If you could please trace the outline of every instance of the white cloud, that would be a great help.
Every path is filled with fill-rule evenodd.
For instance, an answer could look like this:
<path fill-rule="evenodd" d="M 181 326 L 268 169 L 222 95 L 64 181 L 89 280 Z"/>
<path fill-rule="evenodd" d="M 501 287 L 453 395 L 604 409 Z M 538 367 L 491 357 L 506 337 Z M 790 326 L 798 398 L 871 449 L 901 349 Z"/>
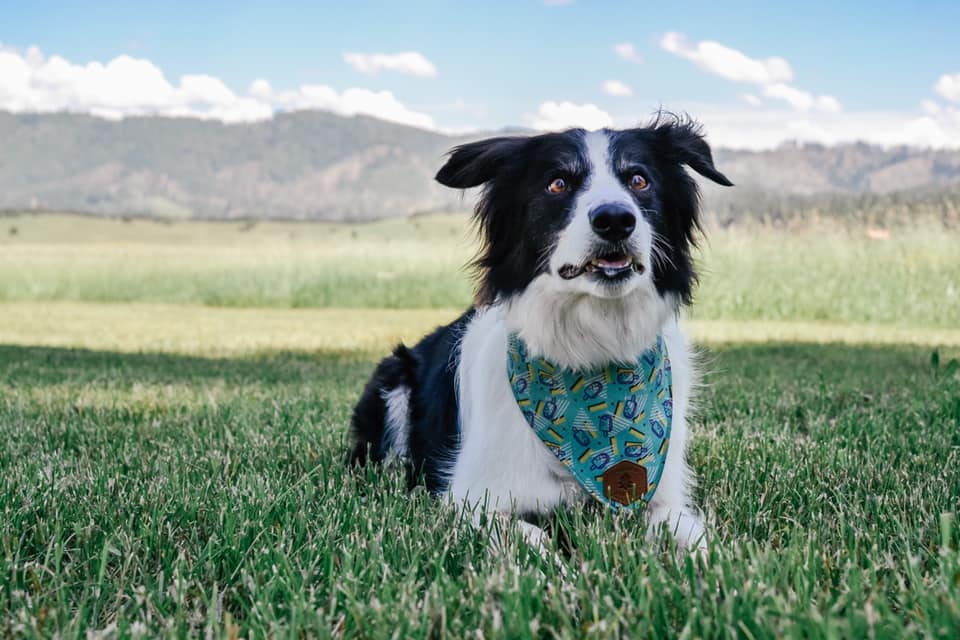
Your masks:
<path fill-rule="evenodd" d="M 609 95 L 619 97 L 624 97 L 633 95 L 633 91 L 631 87 L 618 80 L 607 80 L 602 85 L 603 91 Z"/>
<path fill-rule="evenodd" d="M 401 103 L 391 92 L 352 88 L 340 92 L 324 85 L 304 85 L 292 90 L 274 91 L 266 79 L 253 82 L 246 95 L 238 95 L 218 78 L 204 74 L 183 75 L 176 85 L 167 80 L 161 69 L 148 60 L 122 55 L 106 63 L 74 64 L 59 56 L 46 57 L 33 46 L 23 54 L 8 48 L 0 48 L 0 109 L 15 112 L 80 112 L 114 119 L 139 115 L 157 115 L 218 120 L 229 123 L 269 119 L 278 111 L 304 109 L 322 109 L 349 116 L 361 114 L 422 128 L 435 128 L 434 121 L 429 115 L 412 110 Z"/>
<path fill-rule="evenodd" d="M 431 78 L 436 77 L 437 73 L 435 65 L 419 52 L 408 51 L 394 54 L 376 53 L 364 53 L 348 52 L 343 54 L 343 60 L 359 72 L 370 75 L 374 75 L 382 71 L 391 71 L 421 77 Z"/>
<path fill-rule="evenodd" d="M 816 96 L 792 86 L 782 83 L 775 83 L 763 87 L 763 93 L 764 97 L 779 99 L 787 102 L 790 106 L 799 111 L 806 111 L 815 110 L 829 112 L 841 112 L 841 105 L 834 97 L 825 95 L 821 96 Z"/>
<path fill-rule="evenodd" d="M 580 127 L 591 130 L 612 126 L 613 121 L 610 115 L 595 105 L 589 103 L 581 105 L 566 101 L 560 102 L 548 101 L 541 104 L 536 114 L 529 118 L 532 127 L 539 130 L 558 130 L 573 127 Z"/>
<path fill-rule="evenodd" d="M 46 59 L 35 49 L 31 49 L 26 56 L 8 50 L 0 52 L 0 105 L 11 111 L 101 110 L 108 111 L 114 110 L 140 112 L 157 105 L 172 108 L 184 92 L 182 87 L 175 87 L 166 80 L 161 70 L 148 61 L 122 55 L 105 64 L 94 62 L 83 65 L 74 65 L 58 55 Z"/>
<path fill-rule="evenodd" d="M 921 101 L 921 110 L 926 114 L 931 116 L 935 116 L 940 114 L 943 110 L 941 106 L 933 100 L 926 99 Z"/>
<path fill-rule="evenodd" d="M 184 98 L 188 103 L 225 104 L 235 100 L 237 96 L 218 78 L 207 75 L 184 75 L 181 79 L 181 87 L 184 93 Z"/>
<path fill-rule="evenodd" d="M 737 50 L 714 41 L 702 41 L 694 45 L 688 42 L 684 35 L 676 32 L 668 32 L 661 38 L 660 45 L 664 50 L 691 61 L 703 70 L 731 81 L 761 86 L 765 97 L 782 100 L 798 111 L 817 110 L 827 112 L 838 112 L 842 110 L 841 104 L 835 97 L 828 95 L 817 96 L 789 84 L 793 77 L 793 70 L 785 59 L 776 56 L 763 59 L 752 58 Z M 753 106 L 760 106 L 763 101 L 751 94 L 742 94 L 741 97 Z"/>
<path fill-rule="evenodd" d="M 629 43 L 614 44 L 613 51 L 621 58 L 627 61 L 635 63 L 642 63 L 643 59 L 637 51 L 633 44 Z"/>
<path fill-rule="evenodd" d="M 935 86 L 935 90 L 939 95 L 948 100 L 955 102 L 960 102 L 960 73 L 943 74 L 939 79 Z"/>
<path fill-rule="evenodd" d="M 702 41 L 694 45 L 690 44 L 684 35 L 676 32 L 669 32 L 661 38 L 660 44 L 663 49 L 693 62 L 705 71 L 733 81 L 762 85 L 774 83 L 788 82 L 793 79 L 793 72 L 788 62 L 781 57 L 772 57 L 762 60 L 751 58 L 737 50 L 713 41 Z"/>
<path fill-rule="evenodd" d="M 405 106 L 390 91 L 375 91 L 359 88 L 351 88 L 339 93 L 330 87 L 323 85 L 303 85 L 296 89 L 275 92 L 266 80 L 259 79 L 250 85 L 249 93 L 283 110 L 289 111 L 315 109 L 330 111 L 346 116 L 367 115 L 407 125 L 431 129 L 436 127 L 433 118 L 428 115 L 411 110 Z"/>
<path fill-rule="evenodd" d="M 231 122 L 246 122 L 269 119 L 279 112 L 303 109 L 323 109 L 344 115 L 366 115 L 423 128 L 438 129 L 431 115 L 407 106 L 391 92 L 357 88 L 339 90 L 323 85 L 308 85 L 276 90 L 264 79 L 255 80 L 246 91 L 235 92 L 217 77 L 196 73 L 171 80 L 151 61 L 122 55 L 107 62 L 73 63 L 59 56 L 46 56 L 35 47 L 22 51 L 0 46 L 0 110 L 19 112 L 80 112 L 111 118 L 139 115 L 183 116 Z M 734 110 L 701 104 L 675 105 L 676 110 L 686 110 L 703 122 L 713 144 L 738 148 L 772 148 L 788 139 L 827 144 L 862 141 L 878 144 L 960 148 L 960 106 L 950 101 L 952 82 L 941 79 L 936 85 L 937 99 L 923 100 L 913 112 L 841 112 L 839 103 L 829 96 L 816 96 L 785 83 L 760 84 L 757 91 L 740 95 L 746 104 Z M 594 129 L 611 125 L 635 126 L 635 112 L 616 119 L 595 104 L 577 104 L 566 101 L 548 101 L 524 120 L 541 131 L 577 126 Z M 476 121 L 486 116 L 470 116 L 465 129 L 474 130 Z M 434 113 L 440 107 L 422 107 Z M 491 127 L 506 123 L 492 122 L 485 125 Z"/>
<path fill-rule="evenodd" d="M 830 112 L 811 110 L 807 112 L 799 112 L 786 109 L 757 109 L 746 107 L 739 109 L 720 108 L 703 105 L 686 105 L 685 110 L 693 114 L 704 126 L 711 144 L 721 147 L 758 150 L 775 148 L 787 141 L 831 145 L 863 141 L 884 146 L 908 145 L 935 148 L 960 148 L 960 108 L 948 107 L 934 115 L 917 112 Z M 634 125 L 634 120 L 625 119 L 615 124 L 622 126 Z"/>
<path fill-rule="evenodd" d="M 816 98 L 814 104 L 814 108 L 820 111 L 835 113 L 842 111 L 842 106 L 838 99 L 829 95 L 821 95 Z"/>

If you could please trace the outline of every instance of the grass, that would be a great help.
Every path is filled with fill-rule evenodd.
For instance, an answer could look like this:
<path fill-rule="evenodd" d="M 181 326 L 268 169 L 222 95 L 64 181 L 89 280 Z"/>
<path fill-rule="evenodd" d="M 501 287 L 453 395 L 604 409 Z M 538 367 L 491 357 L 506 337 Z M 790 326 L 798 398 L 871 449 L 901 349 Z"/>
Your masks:
<path fill-rule="evenodd" d="M 195 338 L 188 327 L 167 335 L 167 350 L 141 353 L 12 345 L 0 347 L 0 576 L 0 630 L 18 635 L 80 634 L 96 629 L 128 634 L 286 635 L 408 637 L 484 635 L 621 637 L 668 631 L 694 636 L 813 637 L 911 634 L 953 638 L 960 628 L 960 534 L 951 519 L 960 498 L 960 380 L 932 367 L 929 347 L 714 343 L 691 458 L 702 479 L 698 496 L 711 516 L 714 543 L 705 564 L 680 561 L 641 540 L 642 524 L 631 518 L 613 520 L 594 510 L 567 512 L 563 524 L 575 547 L 566 584 L 552 566 L 518 547 L 509 558 L 489 555 L 479 534 L 420 491 L 408 496 L 394 470 L 346 473 L 340 463 L 349 409 L 374 361 L 363 344 L 356 350 L 274 351 L 216 356 L 195 353 Z M 942 350 L 944 364 L 960 350 Z"/>
<path fill-rule="evenodd" d="M 362 225 L 283 223 L 170 223 L 79 218 L 59 215 L 34 215 L 0 218 L 0 223 L 18 231 L 0 240 L 0 301 L 57 300 L 125 303 L 132 302 L 199 304 L 212 306 L 301 308 L 310 307 L 432 308 L 467 305 L 471 289 L 460 268 L 470 250 L 463 218 L 447 216 Z"/>
<path fill-rule="evenodd" d="M 363 352 L 375 357 L 401 341 L 412 343 L 436 327 L 454 320 L 462 310 L 446 309 L 254 309 L 216 308 L 185 305 L 26 302 L 0 304 L 0 344 L 46 346 L 125 352 L 159 351 L 192 355 L 224 356 L 287 351 Z M 811 322 L 695 320 L 685 323 L 695 339 L 708 342 L 773 343 L 833 343 L 859 345 L 910 345 L 926 347 L 960 347 L 960 328 L 929 329 L 870 324 L 838 324 Z"/>
<path fill-rule="evenodd" d="M 440 257 L 452 264 L 459 251 L 439 243 L 457 223 L 439 218 L 430 244 L 419 243 L 413 223 L 337 229 L 306 225 L 261 225 L 243 232 L 232 226 L 168 225 L 21 217 L 15 239 L 0 248 L 0 283 L 26 259 L 38 270 L 22 281 L 41 288 L 70 281 L 62 295 L 13 295 L 7 282 L 0 322 L 0 636 L 116 636 L 499 637 L 957 637 L 960 632 L 960 379 L 953 362 L 960 354 L 954 258 L 948 240 L 920 232 L 874 245 L 853 235 L 821 239 L 761 230 L 749 237 L 728 231 L 707 250 L 705 283 L 691 330 L 705 349 L 706 384 L 701 392 L 690 457 L 700 479 L 698 499 L 708 513 L 712 542 L 706 559 L 676 558 L 668 541 L 644 542 L 642 516 L 615 518 L 593 507 L 562 512 L 554 523 L 572 543 L 565 580 L 556 567 L 518 544 L 502 555 L 489 554 L 484 536 L 421 490 L 407 493 L 398 470 L 345 471 L 341 463 L 351 406 L 380 354 L 398 339 L 411 340 L 457 313 L 447 292 L 415 309 L 387 309 L 381 304 L 291 310 L 249 287 L 244 252 L 255 262 L 269 249 L 277 267 L 264 266 L 263 292 L 285 287 L 283 242 L 311 257 L 310 278 L 325 278 L 336 234 L 345 234 L 340 259 L 366 255 L 387 235 L 392 244 L 371 255 L 409 259 L 421 275 Z M 161 296 L 131 275 L 149 267 L 168 291 L 208 282 L 207 260 L 260 308 Z M 89 295 L 85 272 L 108 294 L 114 282 L 137 295 L 123 302 Z M 370 291 L 337 292 L 351 282 L 331 276 L 333 302 L 364 300 Z M 427 301 L 394 281 L 395 296 Z M 843 273 L 846 286 L 809 277 Z M 175 257 L 180 273 L 157 256 Z M 750 295 L 728 302 L 742 288 Z"/>
<path fill-rule="evenodd" d="M 472 296 L 462 268 L 474 249 L 465 218 L 436 216 L 358 226 L 292 223 L 178 223 L 85 219 L 72 216 L 25 215 L 0 218 L 0 301 L 60 301 L 173 303 L 224 307 L 433 309 L 465 307 Z M 889 324 L 907 327 L 956 328 L 960 312 L 960 235 L 956 230 L 894 229 L 887 240 L 872 240 L 861 232 L 822 226 L 790 233 L 759 228 L 711 231 L 701 259 L 704 275 L 694 312 L 696 318 L 735 321 L 751 320 Z"/>

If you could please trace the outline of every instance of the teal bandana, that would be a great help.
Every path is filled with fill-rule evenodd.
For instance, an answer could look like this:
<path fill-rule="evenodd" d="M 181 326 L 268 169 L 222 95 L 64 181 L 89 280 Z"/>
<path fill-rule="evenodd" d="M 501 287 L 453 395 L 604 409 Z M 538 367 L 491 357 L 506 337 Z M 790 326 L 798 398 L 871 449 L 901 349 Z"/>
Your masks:
<path fill-rule="evenodd" d="M 527 422 L 548 449 L 565 464 L 584 489 L 600 501 L 615 510 L 645 506 L 652 498 L 663 471 L 670 436 L 672 416 L 672 381 L 670 361 L 662 337 L 633 364 L 611 364 L 588 372 L 560 369 L 543 358 L 529 358 L 525 344 L 515 335 L 510 335 L 508 348 L 507 373 L 516 401 Z"/>

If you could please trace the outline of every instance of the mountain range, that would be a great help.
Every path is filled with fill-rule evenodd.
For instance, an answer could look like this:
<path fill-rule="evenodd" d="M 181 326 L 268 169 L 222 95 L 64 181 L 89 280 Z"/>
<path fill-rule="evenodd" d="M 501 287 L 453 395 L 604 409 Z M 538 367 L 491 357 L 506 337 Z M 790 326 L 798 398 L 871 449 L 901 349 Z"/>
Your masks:
<path fill-rule="evenodd" d="M 0 210 L 71 210 L 105 215 L 216 218 L 277 218 L 329 220 L 368 220 L 426 212 L 467 210 L 472 198 L 439 186 L 432 178 L 450 147 L 491 134 L 450 136 L 366 117 L 346 117 L 318 111 L 284 113 L 259 123 L 226 125 L 218 122 L 186 118 L 138 117 L 115 121 L 79 114 L 0 114 Z M 707 186 L 706 203 L 728 212 L 781 198 L 856 199 L 917 194 L 927 198 L 942 191 L 956 194 L 960 185 L 960 150 L 931 150 L 902 147 L 884 148 L 863 144 L 833 146 L 787 144 L 771 151 L 756 152 L 716 149 L 716 165 L 740 187 L 723 192 Z"/>

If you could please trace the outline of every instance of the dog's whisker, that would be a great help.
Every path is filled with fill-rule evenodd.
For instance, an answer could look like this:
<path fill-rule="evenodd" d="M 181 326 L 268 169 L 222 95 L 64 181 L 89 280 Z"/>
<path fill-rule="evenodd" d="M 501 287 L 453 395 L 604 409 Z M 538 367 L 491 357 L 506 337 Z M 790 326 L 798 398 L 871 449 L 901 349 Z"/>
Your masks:
<path fill-rule="evenodd" d="M 655 261 L 659 261 L 659 267 L 664 268 L 668 267 L 676 268 L 675 262 L 670 256 L 666 248 L 669 244 L 664 236 L 655 230 L 651 230 L 652 237 L 651 252 L 652 257 Z"/>

